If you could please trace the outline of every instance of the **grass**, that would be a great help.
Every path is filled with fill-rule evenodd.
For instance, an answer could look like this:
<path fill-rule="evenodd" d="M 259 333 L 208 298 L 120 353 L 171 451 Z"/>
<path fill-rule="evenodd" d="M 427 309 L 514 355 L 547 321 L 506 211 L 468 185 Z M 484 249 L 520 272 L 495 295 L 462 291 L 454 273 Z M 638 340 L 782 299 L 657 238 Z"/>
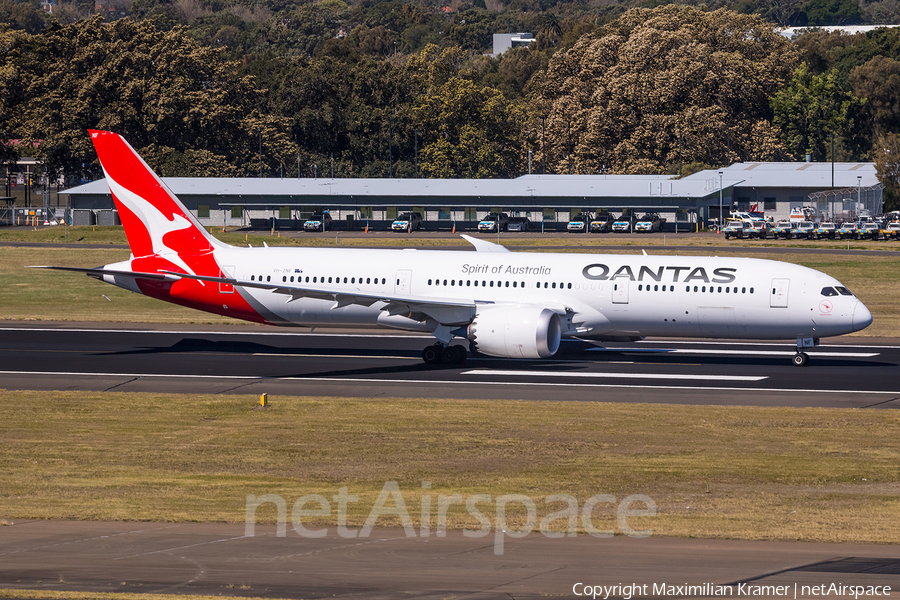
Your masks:
<path fill-rule="evenodd" d="M 128 250 L 96 248 L 56 248 L 0 247 L 0 276 L 7 284 L 0 288 L 0 313 L 4 319 L 173 323 L 236 323 L 233 320 L 160 302 L 102 283 L 79 274 L 23 268 L 27 265 L 56 265 L 90 267 L 121 261 L 128 257 Z M 900 280 L 900 262 L 889 256 L 870 256 L 847 254 L 819 254 L 797 253 L 778 255 L 778 260 L 800 264 L 823 271 L 837 278 L 857 294 L 873 313 L 875 320 L 872 326 L 854 335 L 886 337 L 900 337 L 900 303 L 896 303 L 896 290 Z M 752 248 L 737 248 L 729 253 L 721 252 L 716 254 L 753 255 Z M 695 251 L 677 251 L 683 255 L 709 255 L 709 251 L 699 248 Z M 651 254 L 675 254 L 659 246 Z M 637 248 L 625 247 L 619 252 L 636 253 Z M 579 251 L 591 251 L 583 246 Z"/>
<path fill-rule="evenodd" d="M 549 494 L 570 494 L 583 501 L 596 494 L 613 494 L 618 501 L 630 494 L 645 494 L 656 502 L 658 515 L 629 521 L 634 529 L 652 528 L 657 536 L 883 543 L 900 543 L 899 412 L 837 409 L 684 406 L 506 401 L 456 401 L 358 398 L 270 397 L 269 409 L 256 409 L 257 397 L 73 392 L 0 392 L 0 450 L 5 467 L 0 476 L 0 518 L 243 522 L 247 495 L 279 494 L 291 505 L 304 494 L 336 495 L 341 486 L 360 500 L 349 504 L 348 524 L 362 525 L 385 481 L 397 481 L 413 521 L 418 525 L 422 481 L 431 481 L 434 512 L 439 494 L 525 494 L 536 500 L 540 514 L 559 510 L 560 505 L 545 506 L 542 499 Z M 457 505 L 449 513 L 448 528 L 479 527 L 476 521 Z M 612 529 L 615 523 L 613 508 L 600 506 L 594 525 Z M 259 508 L 259 521 L 275 521 L 274 508 Z M 377 526 L 398 526 L 396 518 L 382 517 Z M 332 517 L 317 522 L 334 526 Z"/>

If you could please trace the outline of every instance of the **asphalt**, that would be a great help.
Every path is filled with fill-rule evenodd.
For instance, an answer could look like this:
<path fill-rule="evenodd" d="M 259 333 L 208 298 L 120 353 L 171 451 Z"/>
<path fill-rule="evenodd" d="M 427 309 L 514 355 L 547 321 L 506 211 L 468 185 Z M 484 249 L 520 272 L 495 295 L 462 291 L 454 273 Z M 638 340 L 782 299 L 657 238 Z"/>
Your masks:
<path fill-rule="evenodd" d="M 880 586 L 890 586 L 892 596 L 900 589 L 900 546 L 688 539 L 578 536 L 552 539 L 536 532 L 519 538 L 493 533 L 483 537 L 467 537 L 461 532 L 407 536 L 402 529 L 372 530 L 367 537 L 359 537 L 360 530 L 347 530 L 342 538 L 332 527 L 320 538 L 301 537 L 289 522 L 284 537 L 278 537 L 276 526 L 256 526 L 249 537 L 245 524 L 204 524 L 101 522 L 25 521 L 0 528 L 0 588 L 303 598 L 525 600 L 552 597 L 579 597 L 587 586 L 621 586 L 610 593 L 609 598 L 629 598 L 622 586 L 638 585 L 636 598 L 748 597 L 765 598 L 848 598 L 847 594 L 812 594 L 812 586 Z"/>
<path fill-rule="evenodd" d="M 174 392 L 178 393 L 253 394 L 482 399 L 643 402 L 675 404 L 900 408 L 900 384 L 895 377 L 900 360 L 900 344 L 895 340 L 871 340 L 860 338 L 825 339 L 820 347 L 811 350 L 809 367 L 792 367 L 793 344 L 782 342 L 729 343 L 720 341 L 659 339 L 642 342 L 600 345 L 566 341 L 557 356 L 548 360 L 509 360 L 475 356 L 460 366 L 424 365 L 420 351 L 432 342 L 428 336 L 374 330 L 345 332 L 322 330 L 211 326 L 0 322 L 0 389 Z"/>

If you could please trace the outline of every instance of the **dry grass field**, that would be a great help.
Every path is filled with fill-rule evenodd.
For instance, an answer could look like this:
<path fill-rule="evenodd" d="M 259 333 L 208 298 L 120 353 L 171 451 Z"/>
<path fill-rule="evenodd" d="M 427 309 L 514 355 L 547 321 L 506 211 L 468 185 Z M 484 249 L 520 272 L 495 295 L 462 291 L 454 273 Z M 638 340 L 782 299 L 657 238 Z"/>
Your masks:
<path fill-rule="evenodd" d="M 506 401 L 456 401 L 352 398 L 274 397 L 268 409 L 258 409 L 256 397 L 66 392 L 0 392 L 0 450 L 5 467 L 0 475 L 0 518 L 230 522 L 243 522 L 247 495 L 279 494 L 291 505 L 305 493 L 332 497 L 344 486 L 360 500 L 349 505 L 348 523 L 362 526 L 384 482 L 397 481 L 413 521 L 418 524 L 421 494 L 441 495 L 526 494 L 534 499 L 541 515 L 561 509 L 560 505 L 544 505 L 544 496 L 570 493 L 581 503 L 595 494 L 647 495 L 657 504 L 657 516 L 630 519 L 634 529 L 652 528 L 655 536 L 890 543 L 900 543 L 900 446 L 896 441 L 900 415 L 897 411 L 648 405 Z M 450 509 L 448 528 L 480 528 L 463 506 Z M 600 504 L 593 525 L 615 530 L 614 507 Z M 276 517 L 271 505 L 259 509 L 260 520 L 273 522 Z M 377 526 L 399 525 L 395 517 L 384 517 Z M 334 525 L 334 514 L 318 522 Z M 422 491 L 422 481 L 431 481 L 431 490 Z M 513 514 L 510 524 L 525 517 Z"/>

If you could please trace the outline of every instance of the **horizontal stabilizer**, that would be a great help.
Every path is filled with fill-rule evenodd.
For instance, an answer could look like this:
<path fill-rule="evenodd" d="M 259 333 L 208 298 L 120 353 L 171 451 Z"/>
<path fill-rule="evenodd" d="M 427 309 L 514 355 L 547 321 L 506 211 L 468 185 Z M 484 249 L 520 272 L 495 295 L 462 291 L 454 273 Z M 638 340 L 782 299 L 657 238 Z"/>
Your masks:
<path fill-rule="evenodd" d="M 85 273 L 89 276 L 100 280 L 105 275 L 110 275 L 140 279 L 163 281 L 174 281 L 178 279 L 162 273 L 148 273 L 117 270 L 109 270 L 101 267 L 95 268 L 85 268 L 54 266 L 28 266 L 25 268 L 36 268 Z"/>

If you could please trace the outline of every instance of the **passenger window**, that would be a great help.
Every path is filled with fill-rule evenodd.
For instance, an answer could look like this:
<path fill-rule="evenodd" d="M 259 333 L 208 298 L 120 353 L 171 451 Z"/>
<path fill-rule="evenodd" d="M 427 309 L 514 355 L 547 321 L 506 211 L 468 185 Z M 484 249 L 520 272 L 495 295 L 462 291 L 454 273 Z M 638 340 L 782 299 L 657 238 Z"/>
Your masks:
<path fill-rule="evenodd" d="M 510 282 L 508 281 L 505 282 L 505 287 L 510 287 Z"/>
<path fill-rule="evenodd" d="M 514 281 L 513 283 L 513 287 L 516 288 L 517 286 L 517 282 Z"/>
<path fill-rule="evenodd" d="M 267 276 L 266 281 L 269 282 L 271 281 L 271 276 Z"/>
<path fill-rule="evenodd" d="M 253 275 L 251 275 L 251 281 L 254 281 L 255 280 L 255 276 Z"/>
<path fill-rule="evenodd" d="M 658 285 L 654 285 L 654 291 L 658 291 L 658 287 L 659 287 Z"/>
<path fill-rule="evenodd" d="M 471 286 L 471 281 L 469 280 L 466 281 L 466 286 L 469 287 Z"/>
<path fill-rule="evenodd" d="M 567 284 L 567 289 L 572 289 L 572 284 L 570 283 Z"/>
<path fill-rule="evenodd" d="M 706 292 L 706 286 L 703 286 L 702 288 L 702 292 Z M 695 286 L 695 290 L 696 292 L 696 288 Z"/>
<path fill-rule="evenodd" d="M 451 280 L 450 282 L 451 286 L 455 286 L 455 280 Z"/>
<path fill-rule="evenodd" d="M 694 287 L 693 291 L 696 292 L 698 291 L 698 286 L 694 286 Z M 705 292 L 705 287 L 704 290 Z"/>
<path fill-rule="evenodd" d="M 348 278 L 346 277 L 343 278 L 343 283 L 347 284 L 346 283 L 348 282 Z"/>
<path fill-rule="evenodd" d="M 746 293 L 746 287 L 742 287 L 744 288 L 741 288 L 741 293 Z"/>
<path fill-rule="evenodd" d="M 556 289 L 556 283 L 554 283 L 556 282 L 552 283 L 552 289 Z"/>
<path fill-rule="evenodd" d="M 443 280 L 443 285 L 446 286 L 447 284 L 447 280 Z"/>
<path fill-rule="evenodd" d="M 720 285 L 717 290 L 719 292 L 717 293 L 722 293 L 722 288 Z"/>
<path fill-rule="evenodd" d="M 638 287 L 638 291 L 642 291 L 643 287 L 642 289 L 642 285 L 639 285 Z"/>
<path fill-rule="evenodd" d="M 432 284 L 432 279 L 429 279 L 428 281 L 428 285 L 431 286 Z"/>
<path fill-rule="evenodd" d="M 490 283 L 490 287 L 493 287 L 494 286 L 494 282 L 492 280 Z"/>
<path fill-rule="evenodd" d="M 750 289 L 750 293 L 752 294 L 754 293 L 754 289 L 752 286 Z"/>

